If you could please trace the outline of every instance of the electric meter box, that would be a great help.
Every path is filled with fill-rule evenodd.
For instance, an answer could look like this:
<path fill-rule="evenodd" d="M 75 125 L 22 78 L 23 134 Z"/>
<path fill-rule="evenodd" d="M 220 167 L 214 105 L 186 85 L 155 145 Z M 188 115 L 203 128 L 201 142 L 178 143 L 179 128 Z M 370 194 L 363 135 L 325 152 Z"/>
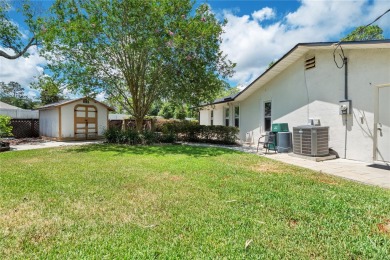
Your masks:
<path fill-rule="evenodd" d="M 342 100 L 344 101 L 339 101 L 339 114 L 342 115 L 347 114 L 351 114 L 351 108 L 352 110 L 351 104 L 351 100 Z"/>

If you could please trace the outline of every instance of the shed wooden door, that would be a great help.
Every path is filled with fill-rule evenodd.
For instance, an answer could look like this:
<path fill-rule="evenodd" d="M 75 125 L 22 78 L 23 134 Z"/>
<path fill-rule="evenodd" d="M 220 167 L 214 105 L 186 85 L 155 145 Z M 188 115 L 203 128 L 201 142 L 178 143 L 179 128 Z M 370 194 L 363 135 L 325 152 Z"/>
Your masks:
<path fill-rule="evenodd" d="M 97 137 L 97 112 L 98 112 L 96 107 L 91 105 L 77 105 L 76 107 L 75 105 L 74 116 L 74 125 L 75 139 L 83 140 L 87 140 L 96 139 Z"/>

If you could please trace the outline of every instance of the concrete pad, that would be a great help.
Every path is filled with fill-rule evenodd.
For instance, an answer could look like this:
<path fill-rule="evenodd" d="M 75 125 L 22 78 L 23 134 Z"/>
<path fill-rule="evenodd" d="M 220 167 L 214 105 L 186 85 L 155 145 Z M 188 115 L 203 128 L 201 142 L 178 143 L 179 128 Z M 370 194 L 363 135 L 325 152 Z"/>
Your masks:
<path fill-rule="evenodd" d="M 330 155 L 318 157 L 313 157 L 301 155 L 297 154 L 289 153 L 290 156 L 298 157 L 299 158 L 313 161 L 318 162 L 329 160 L 331 160 L 336 159 L 336 155 Z"/>
<path fill-rule="evenodd" d="M 36 149 L 49 148 L 66 146 L 79 145 L 85 145 L 98 143 L 102 143 L 102 141 L 100 140 L 93 140 L 89 141 L 69 141 L 65 142 L 55 141 L 47 141 L 32 143 L 15 145 L 11 146 L 11 151 L 15 151 L 28 150 Z"/>
<path fill-rule="evenodd" d="M 278 154 L 274 156 L 266 154 L 265 157 L 276 160 L 314 170 L 352 180 L 367 184 L 372 185 L 378 186 L 386 188 L 390 188 L 390 170 L 379 168 L 370 167 L 370 163 L 341 159 L 332 160 L 328 161 L 316 162 L 302 158 L 292 157 L 287 154 Z"/>
<path fill-rule="evenodd" d="M 291 153 L 276 153 L 271 152 L 267 153 L 263 150 L 256 152 L 256 147 L 246 146 L 245 145 L 241 147 L 235 147 L 233 149 L 251 153 L 255 153 L 261 156 L 297 166 L 344 178 L 366 184 L 386 188 L 390 188 L 390 168 L 386 167 L 373 167 L 372 163 L 369 163 L 344 159 L 337 159 L 318 162 L 314 161 L 307 157 L 299 157 L 295 156 Z"/>

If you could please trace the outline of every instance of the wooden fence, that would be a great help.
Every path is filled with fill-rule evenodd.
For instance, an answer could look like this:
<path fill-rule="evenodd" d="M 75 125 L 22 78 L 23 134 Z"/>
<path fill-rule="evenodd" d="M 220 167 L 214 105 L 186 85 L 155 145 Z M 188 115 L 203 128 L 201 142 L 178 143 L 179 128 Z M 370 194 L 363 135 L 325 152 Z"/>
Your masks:
<path fill-rule="evenodd" d="M 11 126 L 13 127 L 12 132 L 14 138 L 22 138 L 39 137 L 39 119 L 11 119 Z"/>
<path fill-rule="evenodd" d="M 113 128 L 122 129 L 123 120 L 109 120 L 108 125 L 109 123 L 108 127 L 110 128 Z"/>
<path fill-rule="evenodd" d="M 125 130 L 130 129 L 135 129 L 136 125 L 135 120 L 129 119 L 126 119 L 122 120 L 109 120 L 109 128 L 113 128 L 122 129 L 124 125 Z M 153 129 L 153 121 L 150 119 L 145 119 L 143 123 L 143 129 L 145 130 L 149 130 L 149 131 Z"/>

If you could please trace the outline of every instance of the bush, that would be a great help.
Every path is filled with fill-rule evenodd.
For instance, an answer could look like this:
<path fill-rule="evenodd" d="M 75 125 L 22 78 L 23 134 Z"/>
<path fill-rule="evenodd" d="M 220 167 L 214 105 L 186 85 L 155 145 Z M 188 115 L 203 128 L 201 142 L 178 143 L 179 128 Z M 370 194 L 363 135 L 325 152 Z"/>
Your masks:
<path fill-rule="evenodd" d="M 194 142 L 204 142 L 224 144 L 235 144 L 237 138 L 236 137 L 239 131 L 239 129 L 235 127 L 221 126 L 210 126 L 200 125 L 196 122 L 183 121 L 181 122 L 170 122 L 163 125 L 162 129 L 163 135 L 171 135 L 175 136 L 177 140 L 181 141 Z"/>
<path fill-rule="evenodd" d="M 158 140 L 156 133 L 152 131 L 145 131 L 140 135 L 143 143 L 148 145 L 156 143 Z"/>
<path fill-rule="evenodd" d="M 140 132 L 140 133 L 133 129 L 128 129 L 124 131 L 119 129 L 113 128 L 108 129 L 104 134 L 107 142 L 112 143 L 131 144 L 129 145 L 145 144 L 149 145 L 157 142 L 166 143 L 172 143 L 176 141 L 195 142 L 202 142 L 224 144 L 236 144 L 236 136 L 240 130 L 236 127 L 218 126 L 208 126 L 200 125 L 196 122 L 184 121 L 179 122 L 177 121 L 168 121 L 163 124 L 157 126 L 156 129 L 159 132 L 148 131 Z"/>
<path fill-rule="evenodd" d="M 107 142 L 110 143 L 127 144 L 132 145 L 145 144 L 149 145 L 160 141 L 156 133 L 151 131 L 147 131 L 141 132 L 140 133 L 133 129 L 122 130 L 117 128 L 109 128 L 104 132 L 104 136 Z"/>
<path fill-rule="evenodd" d="M 12 126 L 10 125 L 11 121 L 11 117 L 3 115 L 0 115 L 0 138 L 5 137 L 12 136 Z"/>

